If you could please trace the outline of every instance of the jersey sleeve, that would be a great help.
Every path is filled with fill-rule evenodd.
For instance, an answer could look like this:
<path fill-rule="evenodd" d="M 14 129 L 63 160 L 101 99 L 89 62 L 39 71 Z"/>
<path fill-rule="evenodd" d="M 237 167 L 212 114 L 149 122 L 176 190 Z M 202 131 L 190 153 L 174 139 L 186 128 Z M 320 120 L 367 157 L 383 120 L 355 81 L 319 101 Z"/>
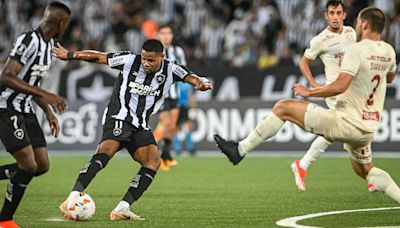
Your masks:
<path fill-rule="evenodd" d="M 186 76 L 190 75 L 190 71 L 184 66 L 175 63 L 174 62 L 172 66 L 173 80 L 176 81 L 183 81 Z"/>
<path fill-rule="evenodd" d="M 341 64 L 340 72 L 348 73 L 349 74 L 353 76 L 355 76 L 359 70 L 361 65 L 361 60 L 360 56 L 359 51 L 355 45 L 350 45 L 346 50 L 343 58 Z"/>
<path fill-rule="evenodd" d="M 107 65 L 112 68 L 114 69 L 123 70 L 123 68 L 128 59 L 133 57 L 134 58 L 135 56 L 136 55 L 131 52 L 127 51 L 120 51 L 122 52 L 108 53 L 107 56 Z"/>
<path fill-rule="evenodd" d="M 314 37 L 310 42 L 309 45 L 305 51 L 304 54 L 305 57 L 311 60 L 315 60 L 320 53 L 322 52 L 321 49 L 321 43 L 318 37 Z"/>
<path fill-rule="evenodd" d="M 29 32 L 24 34 L 20 35 L 16 40 L 10 53 L 10 58 L 11 58 L 17 61 L 23 65 L 25 65 L 27 61 L 35 52 L 37 48 L 37 46 L 34 41 L 33 43 L 32 41 L 32 37 Z"/>
<path fill-rule="evenodd" d="M 187 64 L 185 55 L 184 51 L 181 47 L 177 47 L 177 53 L 179 60 L 178 62 L 183 66 L 186 66 Z"/>

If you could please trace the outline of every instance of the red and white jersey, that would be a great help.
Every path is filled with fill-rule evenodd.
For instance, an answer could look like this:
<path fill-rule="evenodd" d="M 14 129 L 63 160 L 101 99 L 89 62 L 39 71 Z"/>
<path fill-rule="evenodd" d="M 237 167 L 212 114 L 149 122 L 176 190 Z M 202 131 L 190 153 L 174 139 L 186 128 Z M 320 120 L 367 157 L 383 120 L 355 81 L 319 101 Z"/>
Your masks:
<path fill-rule="evenodd" d="M 320 33 L 311 40 L 309 46 L 305 51 L 304 56 L 311 60 L 315 60 L 319 56 L 324 65 L 326 77 L 326 85 L 336 80 L 339 74 L 340 70 L 340 63 L 344 55 L 345 49 L 351 44 L 356 42 L 356 32 L 352 27 L 348 26 L 344 26 L 341 33 L 336 33 L 331 31 L 327 28 Z"/>
<path fill-rule="evenodd" d="M 344 114 L 343 118 L 359 128 L 367 132 L 373 132 L 379 127 L 381 115 L 383 108 L 386 94 L 387 74 L 396 72 L 396 58 L 395 51 L 391 45 L 383 41 L 374 41 L 367 39 L 360 40 L 360 42 L 350 45 L 346 51 L 341 66 L 341 72 L 348 73 L 354 77 L 349 87 L 344 93 L 337 96 L 337 100 L 336 109 Z"/>

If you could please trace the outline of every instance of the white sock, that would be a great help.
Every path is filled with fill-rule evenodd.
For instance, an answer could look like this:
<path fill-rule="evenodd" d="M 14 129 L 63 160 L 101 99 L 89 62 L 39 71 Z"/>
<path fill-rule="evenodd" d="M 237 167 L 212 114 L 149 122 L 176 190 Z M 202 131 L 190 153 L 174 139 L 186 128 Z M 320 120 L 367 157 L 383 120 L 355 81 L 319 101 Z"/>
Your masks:
<path fill-rule="evenodd" d="M 300 167 L 306 171 L 311 164 L 311 163 L 315 161 L 320 155 L 323 152 L 331 145 L 331 142 L 327 141 L 324 137 L 320 136 L 316 138 L 311 145 L 311 146 L 304 156 L 302 158 L 299 163 Z"/>
<path fill-rule="evenodd" d="M 80 192 L 78 191 L 72 191 L 67 198 L 67 204 L 68 208 L 70 205 L 68 205 L 70 202 L 71 204 L 71 202 L 74 198 L 80 194 Z"/>
<path fill-rule="evenodd" d="M 281 128 L 285 121 L 282 120 L 272 112 L 266 117 L 266 118 L 259 123 L 258 124 L 254 130 L 243 140 L 239 142 L 239 151 L 243 157 L 246 153 L 247 153 L 253 150 L 264 142 L 268 139 L 275 135 L 279 130 Z"/>
<path fill-rule="evenodd" d="M 397 202 L 400 203 L 400 189 L 387 172 L 383 170 L 376 167 L 373 167 L 368 174 L 366 178 L 368 182 L 372 183 L 376 188 L 377 190 L 382 191 Z"/>
<path fill-rule="evenodd" d="M 125 208 L 129 209 L 130 208 L 130 204 L 128 202 L 124 201 L 120 201 L 118 205 L 115 207 L 114 211 L 118 211 Z"/>

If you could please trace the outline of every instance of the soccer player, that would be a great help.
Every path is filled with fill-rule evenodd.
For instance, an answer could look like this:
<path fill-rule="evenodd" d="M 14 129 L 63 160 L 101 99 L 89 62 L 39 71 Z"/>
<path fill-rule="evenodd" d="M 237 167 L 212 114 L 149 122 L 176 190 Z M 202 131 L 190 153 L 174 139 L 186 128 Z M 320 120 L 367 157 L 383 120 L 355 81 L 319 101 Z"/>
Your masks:
<path fill-rule="evenodd" d="M 6 149 L 15 158 L 16 163 L 0 166 L 0 179 L 10 179 L 3 207 L 0 213 L 0 227 L 19 227 L 13 220 L 13 216 L 24 194 L 26 187 L 34 176 L 38 176 L 48 171 L 49 167 L 45 137 L 36 117 L 32 104 L 32 99 L 43 109 L 52 130 L 53 135 L 57 137 L 60 129 L 56 118 L 50 105 L 57 111 L 62 112 L 66 109 L 66 103 L 62 98 L 55 94 L 47 92 L 39 87 L 42 80 L 50 66 L 52 59 L 51 51 L 54 45 L 54 39 L 60 38 L 69 24 L 71 13 L 67 6 L 58 2 L 52 2 L 47 7 L 39 27 L 21 35 L 15 41 L 13 48 L 1 74 L 0 81 L 0 138 Z"/>
<path fill-rule="evenodd" d="M 159 111 L 159 125 L 162 129 L 162 140 L 160 144 L 161 148 L 161 161 L 160 170 L 168 171 L 172 166 L 177 166 L 177 161 L 172 157 L 171 152 L 171 144 L 174 136 L 178 131 L 179 127 L 178 126 L 179 108 L 177 103 L 178 95 L 177 86 L 173 84 L 166 97 L 164 102 L 161 107 Z M 165 58 L 174 61 L 183 66 L 186 66 L 186 61 L 184 52 L 182 48 L 176 45 L 172 44 L 174 36 L 173 31 L 171 26 L 167 25 L 161 25 L 158 30 L 158 37 L 164 47 L 164 54 Z"/>
<path fill-rule="evenodd" d="M 344 55 L 344 51 L 348 46 L 356 41 L 356 34 L 353 28 L 349 26 L 344 26 L 344 21 L 346 17 L 346 7 L 341 0 L 328 0 L 326 4 L 325 18 L 327 19 L 328 27 L 312 39 L 299 64 L 300 70 L 314 89 L 322 86 L 315 80 L 310 69 L 310 65 L 312 61 L 319 57 L 323 63 L 325 68 L 326 81 L 326 85 L 336 80 L 340 70 L 340 63 Z M 331 142 L 319 135 L 314 141 L 309 149 L 302 159 L 294 161 L 291 165 L 292 170 L 295 176 L 295 182 L 299 190 L 304 191 L 306 190 L 304 178 L 307 176 L 307 170 L 310 165 L 314 161 L 327 149 Z M 334 96 L 324 98 L 329 109 L 335 108 L 336 102 L 336 97 Z"/>
<path fill-rule="evenodd" d="M 143 44 L 141 54 L 137 55 L 130 52 L 106 53 L 95 51 L 86 51 L 68 52 L 60 45 L 52 51 L 54 56 L 62 60 L 70 60 L 74 59 L 106 64 L 112 68 L 120 70 L 112 95 L 103 120 L 103 135 L 100 143 L 97 148 L 96 153 L 91 159 L 88 164 L 83 167 L 69 196 L 60 206 L 62 213 L 68 218 L 67 210 L 72 199 L 83 192 L 99 171 L 105 167 L 110 159 L 122 148 L 126 148 L 134 160 L 140 163 L 141 167 L 138 173 L 134 176 L 124 197 L 110 214 L 110 220 L 144 220 L 141 216 L 134 214 L 130 209 L 131 204 L 138 200 L 152 182 L 160 165 L 160 158 L 156 142 L 148 123 L 151 114 L 156 113 L 162 104 L 172 84 L 177 81 L 183 81 L 191 84 L 198 90 L 204 91 L 211 89 L 211 85 L 206 78 L 196 76 L 184 67 L 164 58 L 162 42 L 151 38 Z"/>
<path fill-rule="evenodd" d="M 272 112 L 262 121 L 255 128 L 245 139 L 239 142 L 227 141 L 216 134 L 214 138 L 218 146 L 233 164 L 237 164 L 251 151 L 268 139 L 275 135 L 286 121 L 293 122 L 307 131 L 324 136 L 327 140 L 343 142 L 345 148 L 350 154 L 353 170 L 361 177 L 374 185 L 377 190 L 384 192 L 400 204 L 400 189 L 387 172 L 374 166 L 372 160 L 371 143 L 375 132 L 379 126 L 381 114 L 385 99 L 387 83 L 391 83 L 395 76 L 396 68 L 396 58 L 394 48 L 380 39 L 385 23 L 385 15 L 380 9 L 373 7 L 362 9 L 358 16 L 356 28 L 357 42 L 348 47 L 341 63 L 340 74 L 336 80 L 325 86 L 309 89 L 299 84 L 293 85 L 293 90 L 296 95 L 307 97 L 324 97 L 337 96 L 337 101 L 334 109 L 326 109 L 316 104 L 300 100 L 289 99 L 278 101 L 273 108 Z"/>

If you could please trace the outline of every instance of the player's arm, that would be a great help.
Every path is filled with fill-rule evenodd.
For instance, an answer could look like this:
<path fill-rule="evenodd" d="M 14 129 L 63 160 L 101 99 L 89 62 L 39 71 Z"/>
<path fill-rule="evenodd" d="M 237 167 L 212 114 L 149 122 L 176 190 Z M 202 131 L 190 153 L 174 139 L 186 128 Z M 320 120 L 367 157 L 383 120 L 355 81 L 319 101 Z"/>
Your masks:
<path fill-rule="evenodd" d="M 388 84 L 392 83 L 395 78 L 396 74 L 395 76 L 395 73 L 389 72 L 387 75 L 387 84 Z"/>
<path fill-rule="evenodd" d="M 296 95 L 304 97 L 326 97 L 335 96 L 345 92 L 351 83 L 354 77 L 354 76 L 348 73 L 342 72 L 341 72 L 338 77 L 335 81 L 325 86 L 320 87 L 311 89 L 309 89 L 300 84 L 295 84 L 292 88 L 295 94 Z"/>
<path fill-rule="evenodd" d="M 107 53 L 93 50 L 85 50 L 73 52 L 69 52 L 59 43 L 57 43 L 57 46 L 53 48 L 53 56 L 61 60 L 81 60 L 91 62 L 95 62 L 101 64 L 107 64 Z"/>
<path fill-rule="evenodd" d="M 299 68 L 301 72 L 313 88 L 314 87 L 319 87 L 321 86 L 315 79 L 312 73 L 310 67 L 310 63 L 311 65 L 312 60 L 307 58 L 308 57 L 303 56 L 300 61 L 299 64 Z"/>
<path fill-rule="evenodd" d="M 62 113 L 66 110 L 67 106 L 65 102 L 62 98 L 55 94 L 50 93 L 37 86 L 33 86 L 22 80 L 17 76 L 23 66 L 21 63 L 14 59 L 8 58 L 5 65 L 0 77 L 0 86 L 4 86 L 25 94 L 32 95 L 41 99 L 48 104 L 52 105 L 57 111 Z"/>
<path fill-rule="evenodd" d="M 60 130 L 60 128 L 58 120 L 50 106 L 41 98 L 37 97 L 33 97 L 34 101 L 40 106 L 46 115 L 49 125 L 52 131 L 52 135 L 57 138 L 59 134 Z"/>
<path fill-rule="evenodd" d="M 184 78 L 184 82 L 188 83 L 194 86 L 195 89 L 198 90 L 204 91 L 212 89 L 212 85 L 210 81 L 206 78 L 204 77 L 200 77 L 193 73 L 191 73 Z"/>

